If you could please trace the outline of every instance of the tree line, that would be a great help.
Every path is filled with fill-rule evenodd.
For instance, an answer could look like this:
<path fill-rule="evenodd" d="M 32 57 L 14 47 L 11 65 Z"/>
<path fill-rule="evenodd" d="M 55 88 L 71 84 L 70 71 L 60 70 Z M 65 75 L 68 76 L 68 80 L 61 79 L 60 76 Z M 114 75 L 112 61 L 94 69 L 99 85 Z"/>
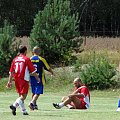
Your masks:
<path fill-rule="evenodd" d="M 120 1 L 118 0 L 70 0 L 71 6 L 71 14 L 78 12 L 79 14 L 79 30 L 81 35 L 88 35 L 113 36 L 119 36 L 120 34 L 120 10 Z M 0 27 L 3 27 L 5 18 L 7 20 L 16 27 L 18 36 L 30 35 L 31 30 L 34 23 L 34 18 L 38 11 L 42 11 L 47 3 L 48 3 L 48 0 L 0 0 Z"/>

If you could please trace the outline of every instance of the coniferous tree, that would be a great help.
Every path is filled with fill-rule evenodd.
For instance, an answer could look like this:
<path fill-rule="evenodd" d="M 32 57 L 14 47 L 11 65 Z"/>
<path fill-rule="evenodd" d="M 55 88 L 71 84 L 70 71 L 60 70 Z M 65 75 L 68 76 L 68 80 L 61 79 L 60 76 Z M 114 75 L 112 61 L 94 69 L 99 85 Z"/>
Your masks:
<path fill-rule="evenodd" d="M 34 25 L 32 31 L 30 35 L 30 43 L 31 47 L 35 46 L 35 45 L 39 46 L 42 50 L 43 52 L 43 56 L 44 54 L 47 60 L 49 57 L 49 61 L 52 62 L 54 59 L 54 62 L 59 60 L 63 60 L 70 57 L 65 57 L 68 56 L 69 56 L 73 49 L 76 48 L 80 47 L 82 41 L 79 37 L 78 24 L 79 23 L 77 14 L 71 14 L 70 5 L 70 1 L 68 0 L 49 0 L 43 11 L 39 11 L 34 20 Z M 76 38 L 75 40 L 73 39 Z"/>
<path fill-rule="evenodd" d="M 0 76 L 4 77 L 7 76 L 8 76 L 8 72 L 9 72 L 10 65 L 14 57 L 17 55 L 18 51 L 18 47 L 20 44 L 20 42 L 17 42 L 16 39 L 15 34 L 16 32 L 13 25 L 10 25 L 6 20 L 4 23 L 4 27 L 2 28 L 0 28 Z"/>

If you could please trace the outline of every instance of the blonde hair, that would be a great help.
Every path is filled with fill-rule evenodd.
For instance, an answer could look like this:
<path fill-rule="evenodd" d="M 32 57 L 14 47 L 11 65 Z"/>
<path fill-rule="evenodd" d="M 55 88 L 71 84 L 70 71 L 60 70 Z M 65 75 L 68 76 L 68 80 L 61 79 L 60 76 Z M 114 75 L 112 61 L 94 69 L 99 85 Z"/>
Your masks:
<path fill-rule="evenodd" d="M 40 48 L 37 46 L 36 45 L 33 49 L 33 53 L 39 53 L 40 52 Z"/>

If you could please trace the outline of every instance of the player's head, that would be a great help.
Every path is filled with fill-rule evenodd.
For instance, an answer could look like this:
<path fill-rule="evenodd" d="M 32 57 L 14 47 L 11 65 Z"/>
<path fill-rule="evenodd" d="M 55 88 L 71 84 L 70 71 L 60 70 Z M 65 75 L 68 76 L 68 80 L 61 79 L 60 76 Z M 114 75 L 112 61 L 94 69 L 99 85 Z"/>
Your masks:
<path fill-rule="evenodd" d="M 20 45 L 19 48 L 19 53 L 26 54 L 27 52 L 27 47 L 23 45 Z"/>
<path fill-rule="evenodd" d="M 79 87 L 82 85 L 82 82 L 80 78 L 78 77 L 76 78 L 75 78 L 73 82 L 74 86 L 78 88 Z"/>
<path fill-rule="evenodd" d="M 36 45 L 33 49 L 33 53 L 39 55 L 40 53 L 40 48 L 37 46 Z"/>

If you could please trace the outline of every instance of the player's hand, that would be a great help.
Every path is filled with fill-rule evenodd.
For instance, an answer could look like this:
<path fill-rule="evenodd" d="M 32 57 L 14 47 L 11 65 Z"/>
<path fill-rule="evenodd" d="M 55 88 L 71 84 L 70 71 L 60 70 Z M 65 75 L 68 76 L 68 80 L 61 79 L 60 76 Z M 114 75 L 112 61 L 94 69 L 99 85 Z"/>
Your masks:
<path fill-rule="evenodd" d="M 38 76 L 37 81 L 38 79 L 38 83 L 40 83 L 40 78 Z"/>
<path fill-rule="evenodd" d="M 71 98 L 73 95 L 71 94 L 67 97 Z"/>
<path fill-rule="evenodd" d="M 7 89 L 8 87 L 8 89 L 12 87 L 12 82 L 10 81 L 9 80 L 6 86 Z"/>
<path fill-rule="evenodd" d="M 38 82 L 36 83 L 40 83 L 40 79 L 37 73 L 35 77 L 36 78 Z"/>
<path fill-rule="evenodd" d="M 52 77 L 55 75 L 51 74 L 51 78 Z"/>

